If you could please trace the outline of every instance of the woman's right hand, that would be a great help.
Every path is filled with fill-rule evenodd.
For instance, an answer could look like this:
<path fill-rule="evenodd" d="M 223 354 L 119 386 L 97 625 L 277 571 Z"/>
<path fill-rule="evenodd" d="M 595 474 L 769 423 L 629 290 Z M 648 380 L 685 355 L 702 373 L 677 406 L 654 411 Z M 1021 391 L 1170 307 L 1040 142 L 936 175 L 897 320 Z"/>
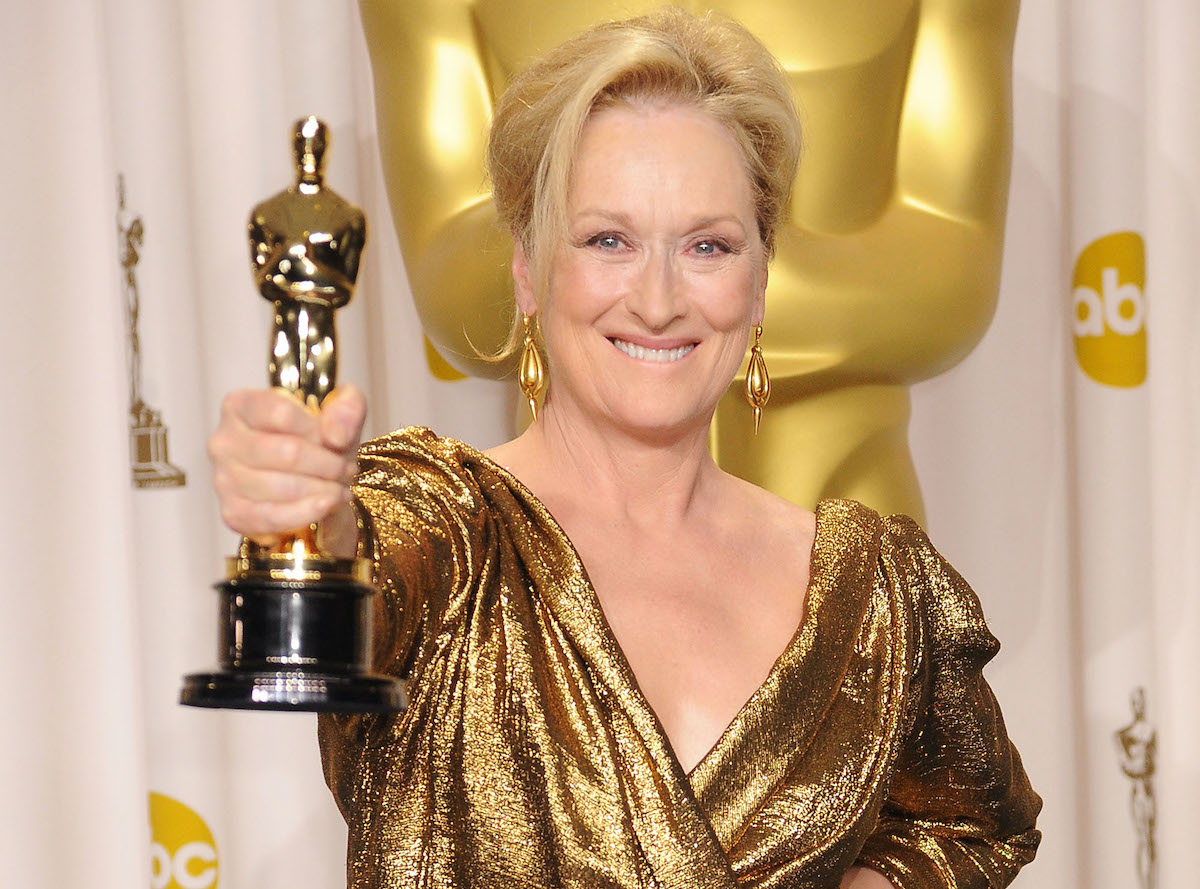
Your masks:
<path fill-rule="evenodd" d="M 230 393 L 223 402 L 220 423 L 207 442 L 213 469 L 213 482 L 220 501 L 222 518 L 231 529 L 262 545 L 271 546 L 287 533 L 320 521 L 322 551 L 335 557 L 352 558 L 357 545 L 357 530 L 350 502 L 350 483 L 358 467 L 356 454 L 366 414 L 366 398 L 356 386 L 339 386 L 325 398 L 319 413 L 314 413 L 281 389 L 241 390 Z"/>

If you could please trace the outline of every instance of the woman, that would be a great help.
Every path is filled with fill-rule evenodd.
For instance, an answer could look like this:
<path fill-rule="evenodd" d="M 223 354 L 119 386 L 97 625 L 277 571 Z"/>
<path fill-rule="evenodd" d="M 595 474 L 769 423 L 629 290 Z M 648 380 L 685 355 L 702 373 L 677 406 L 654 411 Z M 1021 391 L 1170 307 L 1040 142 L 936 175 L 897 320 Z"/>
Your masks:
<path fill-rule="evenodd" d="M 591 30 L 542 58 L 514 82 L 497 107 L 488 159 L 498 208 L 514 232 L 513 275 L 520 320 L 513 333 L 531 393 L 543 360 L 550 384 L 537 418 L 520 437 L 486 454 L 415 428 L 356 447 L 366 408 L 357 389 L 337 390 L 317 418 L 274 392 L 234 392 L 211 443 L 217 486 L 229 526 L 265 544 L 287 529 L 321 518 L 326 550 L 373 555 L 381 590 L 375 657 L 380 669 L 409 678 L 410 707 L 400 717 L 323 717 L 320 733 L 328 780 L 350 827 L 349 881 L 352 886 L 900 887 L 1005 885 L 1035 852 L 1037 806 L 980 670 L 996 649 L 973 594 L 909 519 L 881 517 L 853 501 L 823 502 L 813 514 L 719 471 L 705 449 L 709 420 L 763 320 L 767 267 L 798 159 L 798 124 L 778 65 L 752 37 L 734 25 L 667 12 Z"/>

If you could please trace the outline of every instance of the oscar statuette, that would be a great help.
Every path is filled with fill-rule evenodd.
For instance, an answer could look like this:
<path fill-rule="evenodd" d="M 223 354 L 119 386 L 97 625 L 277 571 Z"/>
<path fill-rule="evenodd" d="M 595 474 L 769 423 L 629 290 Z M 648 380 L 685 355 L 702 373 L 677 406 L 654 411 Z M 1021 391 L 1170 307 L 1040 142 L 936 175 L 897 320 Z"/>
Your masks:
<path fill-rule="evenodd" d="M 315 525 L 285 535 L 277 544 L 266 548 L 244 538 L 237 555 L 227 560 L 227 578 L 215 585 L 220 599 L 219 672 L 187 675 L 180 697 L 181 704 L 198 707 L 298 711 L 375 711 L 401 709 L 407 704 L 402 681 L 370 673 L 372 595 L 369 559 L 336 559 L 319 552 Z M 275 305 L 269 356 L 269 384 L 288 392 L 315 412 L 336 383 L 335 310 L 350 301 L 367 232 L 363 212 L 324 186 L 322 169 L 327 143 L 327 127 L 313 116 L 295 124 L 296 183 L 253 209 L 249 227 L 254 275 L 261 294 Z"/>

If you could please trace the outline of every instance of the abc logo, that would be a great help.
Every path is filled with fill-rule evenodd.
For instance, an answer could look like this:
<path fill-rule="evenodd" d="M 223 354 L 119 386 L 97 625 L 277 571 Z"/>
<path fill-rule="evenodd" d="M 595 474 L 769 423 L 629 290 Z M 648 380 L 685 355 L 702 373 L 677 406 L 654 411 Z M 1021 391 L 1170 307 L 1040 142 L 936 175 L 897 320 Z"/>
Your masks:
<path fill-rule="evenodd" d="M 149 798 L 151 837 L 151 889 L 216 889 L 218 874 L 217 853 L 212 833 L 199 815 L 182 803 L 167 796 L 151 792 Z"/>
<path fill-rule="evenodd" d="M 1135 232 L 1120 232 L 1103 237 L 1086 247 L 1077 259 L 1073 279 L 1074 341 L 1076 357 L 1080 367 L 1092 380 L 1115 387 L 1137 387 L 1145 381 L 1147 373 L 1145 274 L 1145 248 L 1143 238 Z"/>

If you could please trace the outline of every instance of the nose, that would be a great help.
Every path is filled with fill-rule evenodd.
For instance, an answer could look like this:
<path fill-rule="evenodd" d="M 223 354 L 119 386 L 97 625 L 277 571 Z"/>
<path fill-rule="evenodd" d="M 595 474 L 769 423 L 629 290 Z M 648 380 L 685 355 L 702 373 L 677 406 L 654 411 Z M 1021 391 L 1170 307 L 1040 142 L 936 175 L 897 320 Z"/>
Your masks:
<path fill-rule="evenodd" d="M 652 331 L 661 331 L 668 327 L 676 318 L 681 317 L 685 310 L 680 272 L 667 251 L 652 251 L 647 257 L 643 266 L 626 295 L 626 308 Z"/>

